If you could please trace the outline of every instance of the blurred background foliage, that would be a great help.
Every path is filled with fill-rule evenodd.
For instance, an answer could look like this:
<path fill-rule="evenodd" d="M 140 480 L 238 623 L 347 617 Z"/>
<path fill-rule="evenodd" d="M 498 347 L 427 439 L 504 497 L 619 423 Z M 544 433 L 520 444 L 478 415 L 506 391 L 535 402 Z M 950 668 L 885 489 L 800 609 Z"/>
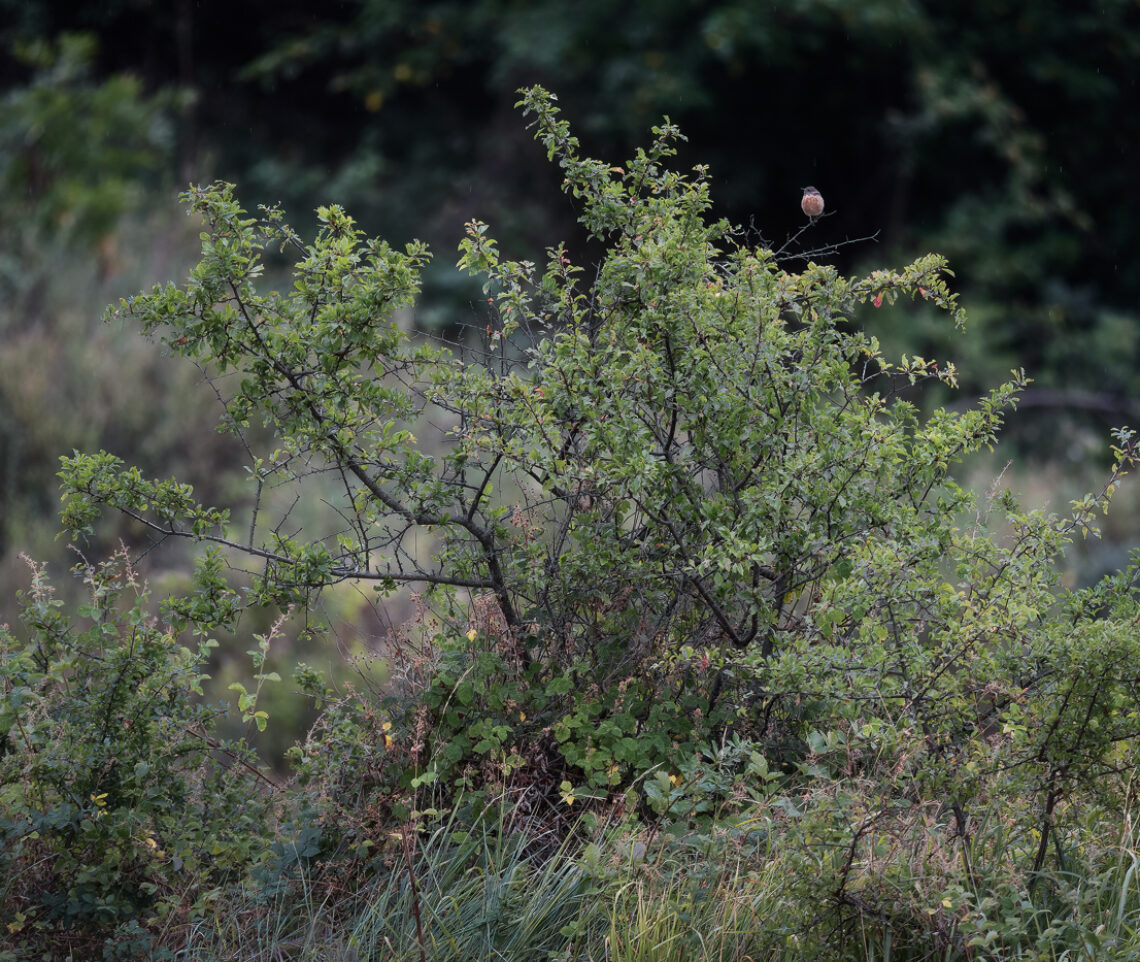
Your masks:
<path fill-rule="evenodd" d="M 540 257 L 544 246 L 563 240 L 588 261 L 567 200 L 514 108 L 517 87 L 538 82 L 557 92 L 588 153 L 622 162 L 666 114 L 690 137 L 680 162 L 709 164 L 720 213 L 777 247 L 801 227 L 800 187 L 815 183 L 833 212 L 785 254 L 866 238 L 827 257 L 844 271 L 868 270 L 935 250 L 949 255 L 972 327 L 970 338 L 955 338 L 944 318 L 868 312 L 865 321 L 892 353 L 917 353 L 958 362 L 967 399 L 1022 365 L 1034 379 L 999 459 L 976 470 L 983 484 L 1013 455 L 1019 465 L 1005 477 L 1029 499 L 1061 505 L 1106 463 L 1108 427 L 1138 421 L 1137 304 L 1140 300 L 1140 208 L 1130 187 L 1140 141 L 1136 63 L 1140 61 L 1140 5 L 1133 0 L 1073 4 L 1062 0 L 633 0 L 622 5 L 602 0 L 352 0 L 336 3 L 107 0 L 99 5 L 0 0 L 0 459 L 0 620 L 8 620 L 13 589 L 27 580 L 18 552 L 65 562 L 67 548 L 55 539 L 56 465 L 60 454 L 105 448 L 153 474 L 190 480 L 203 500 L 233 501 L 241 488 L 230 440 L 214 432 L 213 397 L 195 369 L 172 363 L 134 333 L 98 322 L 105 304 L 154 283 L 182 279 L 195 256 L 197 227 L 178 212 L 175 195 L 187 181 L 232 180 L 247 207 L 280 201 L 306 235 L 318 203 L 342 203 L 368 231 L 398 244 L 418 236 L 437 252 L 414 324 L 448 334 L 479 320 L 478 291 L 451 268 L 465 220 L 487 219 L 511 256 Z M 349 591 L 330 600 L 328 618 L 349 649 L 402 618 Z M 1128 491 L 1099 556 L 1077 561 L 1091 572 L 1114 563 L 1135 540 L 1136 498 Z M 189 565 L 167 552 L 151 577 L 177 579 Z M 143 551 L 141 534 L 123 525 L 103 535 Z"/>

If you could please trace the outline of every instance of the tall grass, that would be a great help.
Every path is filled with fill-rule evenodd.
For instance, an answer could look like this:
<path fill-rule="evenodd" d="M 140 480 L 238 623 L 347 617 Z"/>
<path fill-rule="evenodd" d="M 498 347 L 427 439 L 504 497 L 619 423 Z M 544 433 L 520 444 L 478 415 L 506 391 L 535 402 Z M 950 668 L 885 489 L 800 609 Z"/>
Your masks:
<path fill-rule="evenodd" d="M 336 905 L 321 897 L 311 879 L 298 877 L 295 891 L 261 906 L 251 893 L 211 921 L 197 924 L 179 959 L 266 962 L 277 959 L 406 962 L 535 962 L 539 960 L 612 960 L 618 962 L 742 959 L 755 917 L 752 891 L 734 865 L 711 873 L 688 853 L 679 858 L 664 852 L 647 861 L 645 843 L 632 842 L 626 830 L 613 826 L 588 838 L 580 831 L 558 840 L 547 830 L 521 831 L 488 816 L 467 829 L 452 819 L 423 832 L 402 834 L 372 868 L 374 877 Z M 410 860 L 402 855 L 404 837 L 410 841 Z"/>
<path fill-rule="evenodd" d="M 990 817 L 980 817 L 970 838 L 955 838 L 946 824 L 927 817 L 910 821 L 906 841 L 856 860 L 846 886 L 847 902 L 836 901 L 835 879 L 818 868 L 809 824 L 767 812 L 751 819 L 764 822 L 763 844 L 727 823 L 650 832 L 627 823 L 557 837 L 547 828 L 522 829 L 493 814 L 464 825 L 455 816 L 390 836 L 391 846 L 352 876 L 316 866 L 298 875 L 289 889 L 269 899 L 251 887 L 218 903 L 217 913 L 167 940 L 179 962 L 755 962 L 819 959 L 831 962 L 1092 962 L 1140 959 L 1140 840 L 1129 816 L 1094 809 L 1065 836 L 1066 868 L 1043 875 L 1031 889 L 1026 867 L 1034 839 L 998 815 L 1003 803 L 995 802 Z"/>

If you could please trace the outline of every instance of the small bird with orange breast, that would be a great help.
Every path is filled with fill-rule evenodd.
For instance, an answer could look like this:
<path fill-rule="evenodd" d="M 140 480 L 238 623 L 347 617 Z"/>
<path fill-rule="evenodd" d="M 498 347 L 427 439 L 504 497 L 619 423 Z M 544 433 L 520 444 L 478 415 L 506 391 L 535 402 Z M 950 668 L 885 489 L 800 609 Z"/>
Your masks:
<path fill-rule="evenodd" d="M 803 195 L 801 201 L 801 208 L 803 212 L 813 223 L 822 215 L 825 206 L 823 197 L 815 187 L 811 186 L 803 187 Z"/>

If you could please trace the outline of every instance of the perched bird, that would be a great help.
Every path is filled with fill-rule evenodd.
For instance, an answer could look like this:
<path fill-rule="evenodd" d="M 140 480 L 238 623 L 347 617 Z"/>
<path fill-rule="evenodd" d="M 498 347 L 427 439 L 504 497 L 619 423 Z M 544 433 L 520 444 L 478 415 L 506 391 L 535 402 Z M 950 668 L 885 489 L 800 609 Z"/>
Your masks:
<path fill-rule="evenodd" d="M 803 195 L 801 201 L 801 208 L 804 214 L 808 216 L 813 224 L 819 216 L 821 216 L 824 210 L 824 199 L 818 190 L 812 186 L 803 187 Z"/>

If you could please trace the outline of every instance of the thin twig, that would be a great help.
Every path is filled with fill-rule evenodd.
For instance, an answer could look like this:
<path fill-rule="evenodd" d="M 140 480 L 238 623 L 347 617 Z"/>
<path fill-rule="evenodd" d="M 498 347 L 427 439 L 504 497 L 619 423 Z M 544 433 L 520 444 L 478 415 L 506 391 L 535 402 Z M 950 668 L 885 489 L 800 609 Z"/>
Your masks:
<path fill-rule="evenodd" d="M 426 962 L 425 942 L 423 934 L 419 902 L 419 891 L 414 869 L 409 838 L 408 826 L 404 825 L 401 831 L 404 852 L 412 893 L 412 905 L 420 958 L 421 962 Z"/>

